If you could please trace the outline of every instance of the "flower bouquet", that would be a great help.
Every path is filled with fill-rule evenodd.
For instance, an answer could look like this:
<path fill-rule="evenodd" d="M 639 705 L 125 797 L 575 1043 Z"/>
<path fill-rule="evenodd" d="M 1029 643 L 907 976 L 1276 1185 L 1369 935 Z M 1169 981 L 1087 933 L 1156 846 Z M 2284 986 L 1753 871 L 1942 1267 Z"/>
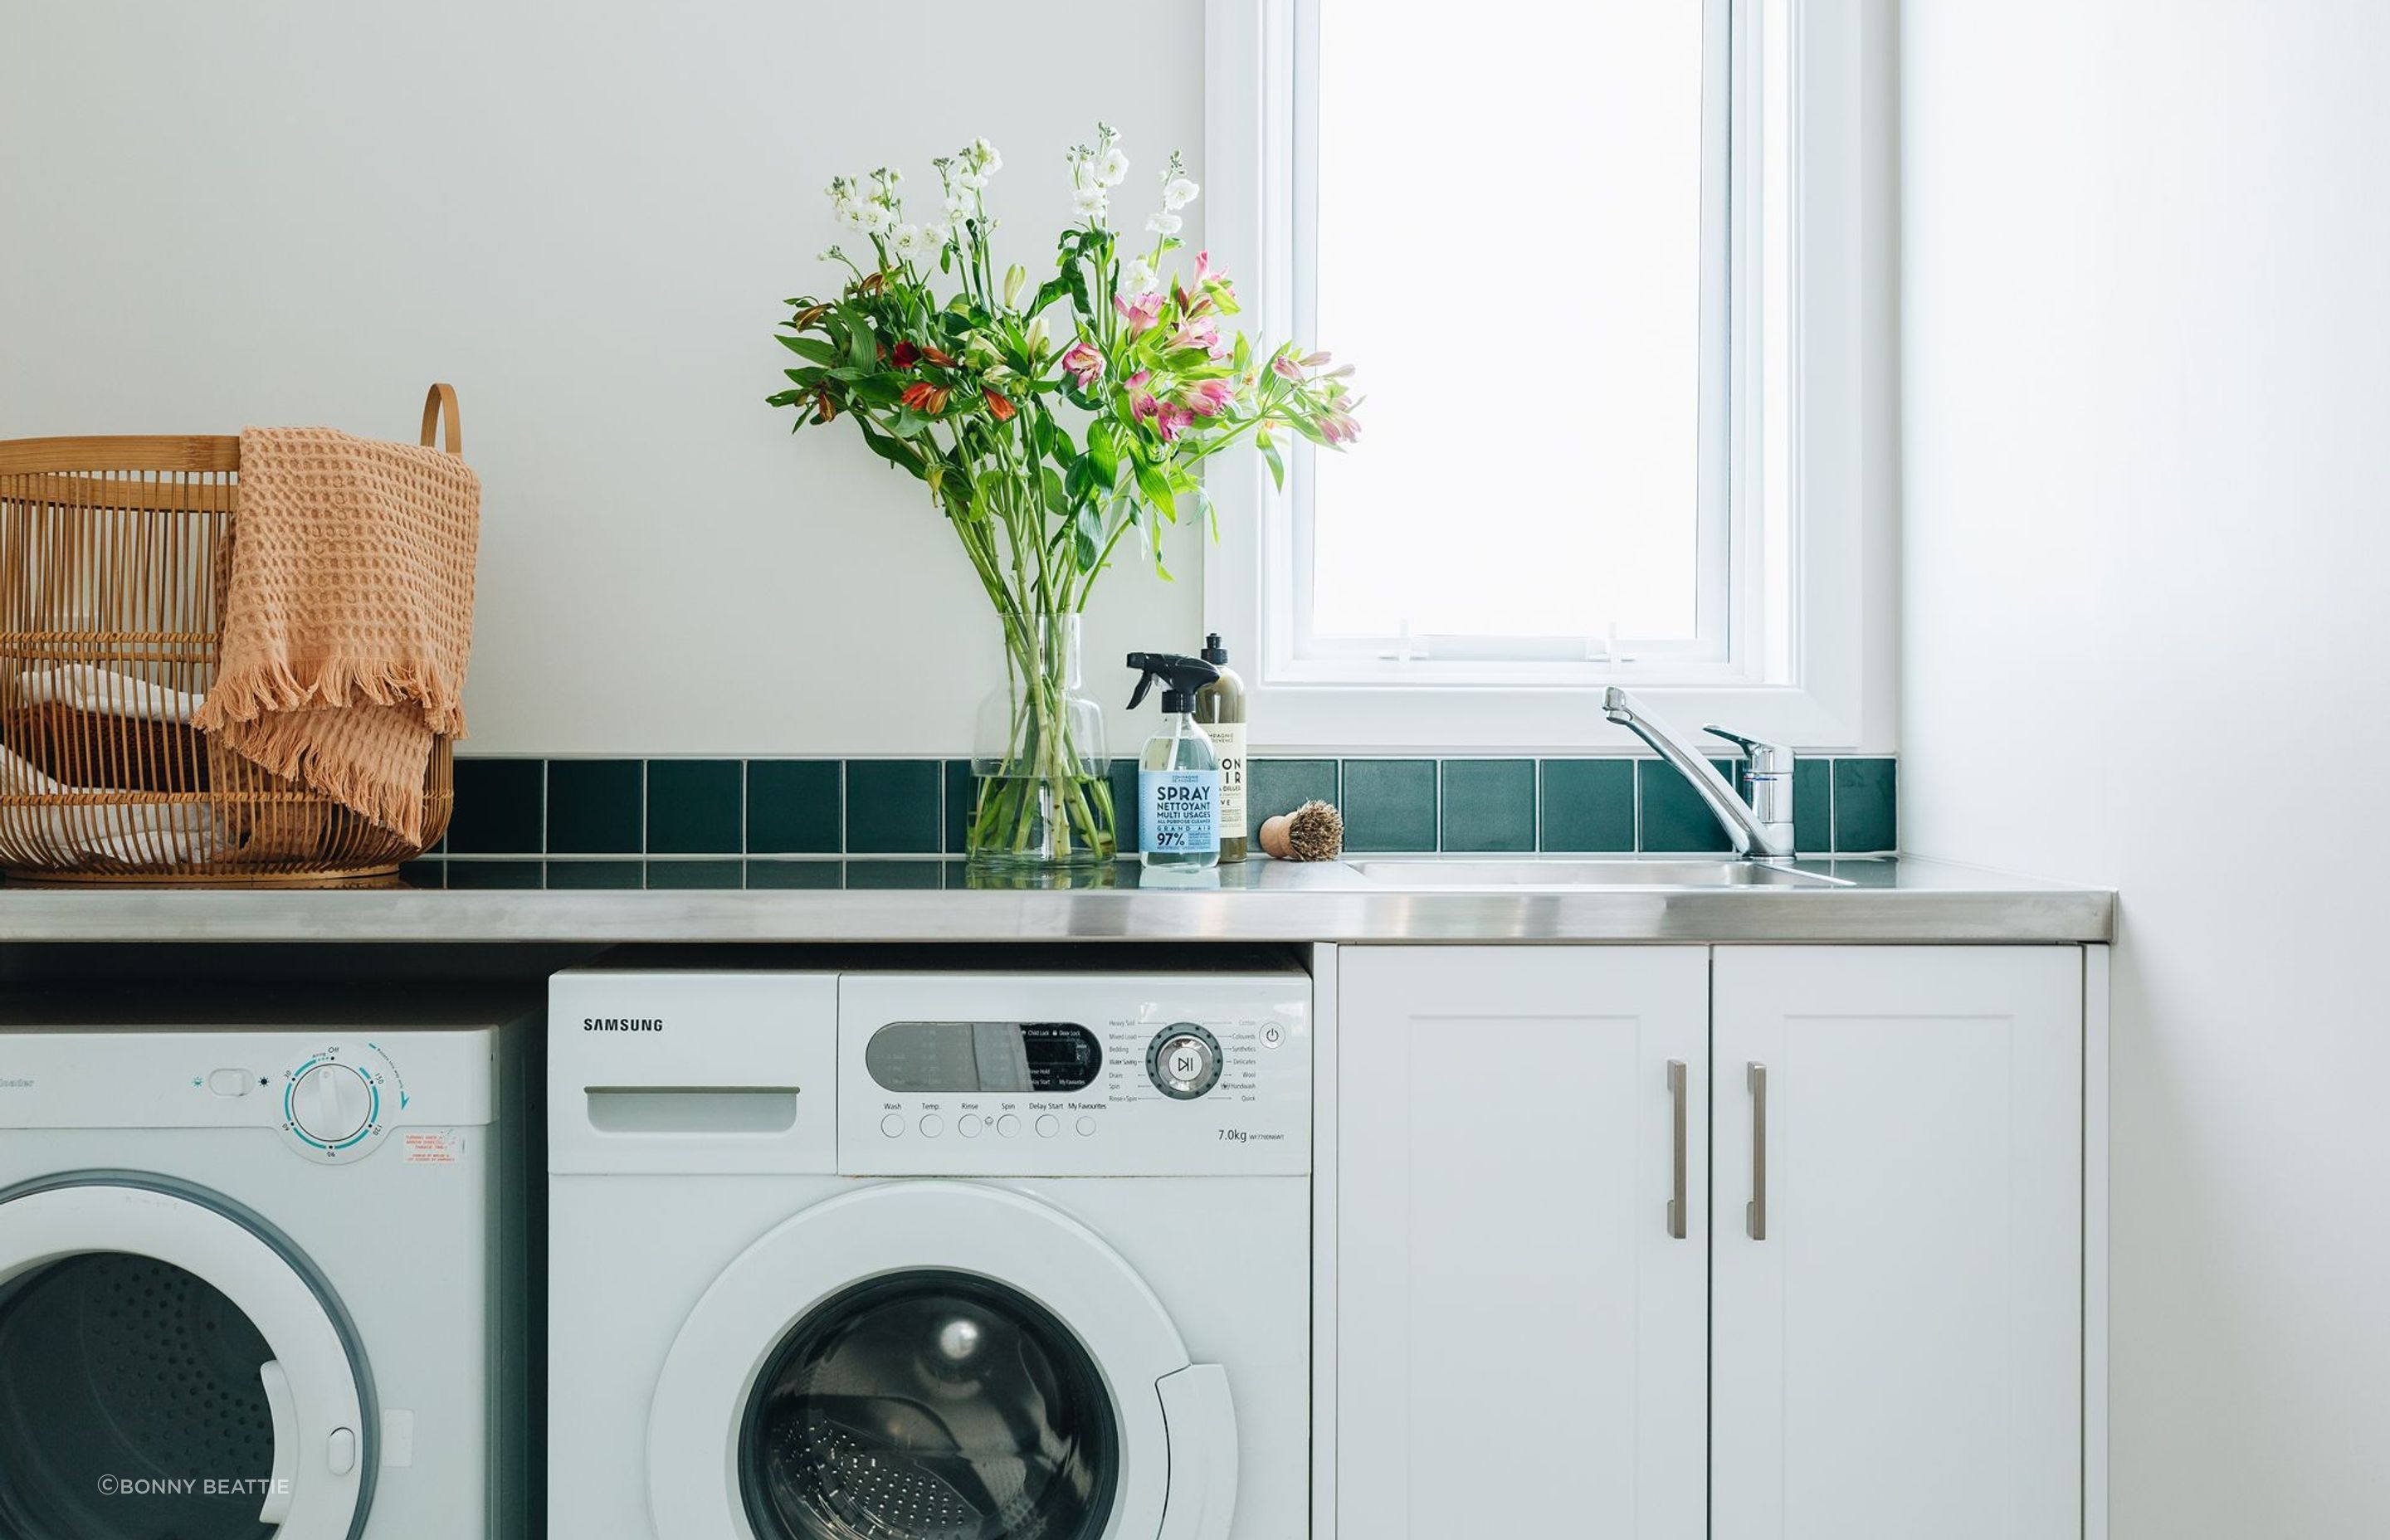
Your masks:
<path fill-rule="evenodd" d="M 1003 161 L 984 138 L 934 163 L 941 199 L 934 217 L 908 218 L 896 170 L 834 179 L 828 192 L 839 222 L 868 242 L 868 250 L 828 250 L 848 276 L 834 298 L 795 297 L 777 340 L 798 357 L 770 404 L 797 410 L 796 429 L 850 419 L 872 452 L 922 481 L 954 531 L 997 615 L 1009 682 L 982 713 L 967 849 L 976 862 L 1060 867 L 1111 860 L 1117 846 L 1100 709 L 1079 693 L 1079 622 L 1095 584 L 1127 538 L 1163 579 L 1161 527 L 1186 518 L 1214 519 L 1196 469 L 1203 459 L 1250 438 L 1281 482 L 1287 434 L 1339 448 L 1357 435 L 1347 369 L 1286 344 L 1265 353 L 1223 323 L 1239 310 L 1232 284 L 1199 252 L 1189 271 L 1176 258 L 1185 211 L 1200 191 L 1175 153 L 1161 174 L 1159 207 L 1130 250 L 1110 225 L 1111 199 L 1129 171 L 1115 131 L 1100 123 L 1095 145 L 1074 147 L 1066 157 L 1078 220 L 1059 236 L 1054 274 L 1034 284 L 1022 266 L 996 269 L 985 191 Z"/>

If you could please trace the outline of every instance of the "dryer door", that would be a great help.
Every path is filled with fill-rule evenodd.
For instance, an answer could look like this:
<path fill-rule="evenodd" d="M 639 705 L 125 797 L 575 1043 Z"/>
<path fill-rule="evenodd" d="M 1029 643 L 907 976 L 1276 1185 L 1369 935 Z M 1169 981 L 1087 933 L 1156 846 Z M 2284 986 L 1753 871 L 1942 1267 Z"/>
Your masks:
<path fill-rule="evenodd" d="M 18 1540 L 353 1540 L 363 1532 L 378 1454 L 370 1382 L 353 1327 L 322 1275 L 263 1218 L 219 1194 L 147 1174 L 84 1171 L 0 1188 L 0 1534 Z"/>
<path fill-rule="evenodd" d="M 649 1444 L 651 1518 L 662 1540 L 1222 1540 L 1235 1497 L 1235 1426 L 1225 1378 L 1217 1367 L 1194 1365 L 1157 1298 L 1114 1251 L 1068 1215 L 1018 1194 L 954 1182 L 893 1182 L 837 1198 L 781 1224 L 739 1257 L 698 1302 L 667 1358 L 651 1408 Z"/>

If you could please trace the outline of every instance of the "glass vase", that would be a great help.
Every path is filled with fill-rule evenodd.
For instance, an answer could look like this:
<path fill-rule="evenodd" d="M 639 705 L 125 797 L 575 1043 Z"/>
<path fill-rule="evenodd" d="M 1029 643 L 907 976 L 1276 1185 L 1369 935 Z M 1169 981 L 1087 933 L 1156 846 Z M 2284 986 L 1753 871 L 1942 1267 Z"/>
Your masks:
<path fill-rule="evenodd" d="M 1082 691 L 1081 617 L 1073 613 L 1031 617 L 1027 622 L 1004 623 L 1007 683 L 991 692 L 980 708 L 972 764 L 977 782 L 965 841 L 969 859 L 978 866 L 1052 871 L 1110 864 L 1117 853 L 1116 817 L 1111 791 L 1102 710 Z"/>

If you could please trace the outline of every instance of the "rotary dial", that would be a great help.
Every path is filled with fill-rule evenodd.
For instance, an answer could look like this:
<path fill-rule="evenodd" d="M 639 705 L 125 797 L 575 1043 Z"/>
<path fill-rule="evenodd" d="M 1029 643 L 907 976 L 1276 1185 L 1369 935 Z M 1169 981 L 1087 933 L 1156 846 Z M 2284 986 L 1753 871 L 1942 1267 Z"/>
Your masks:
<path fill-rule="evenodd" d="M 1157 1088 L 1174 1099 L 1191 1100 L 1201 1097 L 1215 1085 L 1221 1074 L 1221 1051 L 1216 1039 L 1207 1030 L 1194 1023 L 1179 1022 L 1165 1028 L 1152 1042 L 1146 1059 L 1150 1077 Z"/>

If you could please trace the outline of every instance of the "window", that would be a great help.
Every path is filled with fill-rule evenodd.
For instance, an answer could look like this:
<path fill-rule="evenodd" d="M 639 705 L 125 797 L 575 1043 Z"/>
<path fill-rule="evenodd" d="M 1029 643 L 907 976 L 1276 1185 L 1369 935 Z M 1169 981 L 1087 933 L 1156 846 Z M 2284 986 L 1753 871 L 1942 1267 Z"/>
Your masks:
<path fill-rule="evenodd" d="M 1569 661 L 1602 655 L 1720 661 L 1733 641 L 1726 494 L 1728 33 L 1725 0 L 1473 1 L 1466 27 L 1432 14 L 1319 0 L 1296 6 L 1294 196 L 1295 335 L 1334 346 L 1366 371 L 1368 451 L 1312 457 L 1295 485 L 1293 654 L 1304 659 Z"/>
<path fill-rule="evenodd" d="M 1358 369 L 1364 440 L 1343 456 L 1299 446 L 1281 492 L 1255 467 L 1214 471 L 1223 538 L 1205 572 L 1208 618 L 1242 641 L 1257 739 L 1273 747 L 1610 746 L 1587 696 L 1603 684 L 1628 684 L 1660 705 L 1810 748 L 1870 748 L 1861 704 L 1889 687 L 1889 562 L 1870 580 L 1866 541 L 1889 548 L 1889 436 L 1864 414 L 1890 352 L 1889 307 L 1863 298 L 1870 276 L 1887 291 L 1889 157 L 1868 159 L 1866 111 L 1890 99 L 1888 71 L 1866 69 L 1862 45 L 1882 8 L 1805 0 L 1488 0 L 1455 6 L 1317 0 L 1212 0 L 1207 45 L 1207 245 L 1238 276 L 1259 330 L 1332 349 Z"/>

